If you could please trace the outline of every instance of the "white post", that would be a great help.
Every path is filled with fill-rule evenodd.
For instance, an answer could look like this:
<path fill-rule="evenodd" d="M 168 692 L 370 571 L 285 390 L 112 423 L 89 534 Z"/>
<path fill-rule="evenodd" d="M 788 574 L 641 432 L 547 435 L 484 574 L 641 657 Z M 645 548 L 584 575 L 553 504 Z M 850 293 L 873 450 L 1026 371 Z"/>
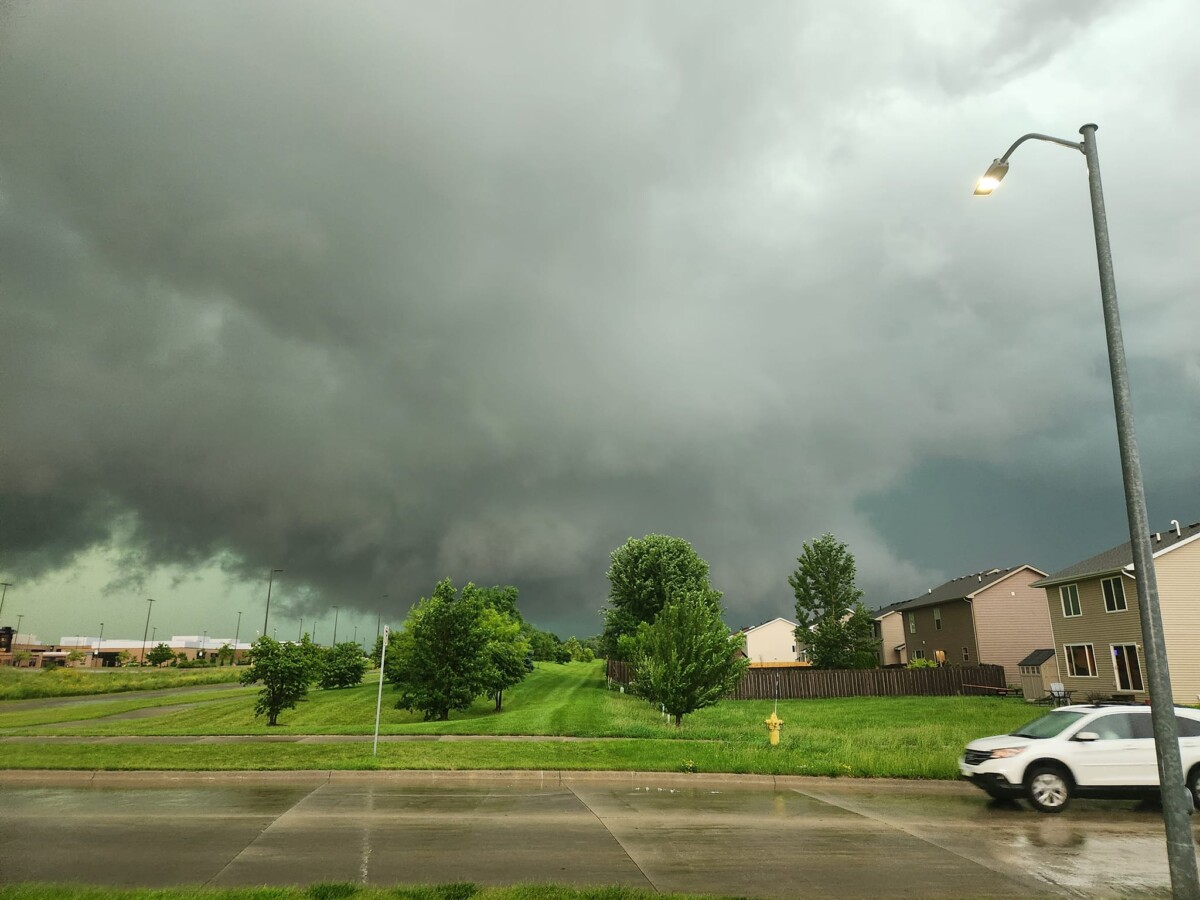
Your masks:
<path fill-rule="evenodd" d="M 383 683 L 384 679 L 384 664 L 386 656 L 386 652 L 390 630 L 388 625 L 383 627 L 383 641 L 381 649 L 381 656 L 379 670 L 379 682 L 377 698 L 377 707 L 373 747 L 373 756 L 377 754 Z"/>

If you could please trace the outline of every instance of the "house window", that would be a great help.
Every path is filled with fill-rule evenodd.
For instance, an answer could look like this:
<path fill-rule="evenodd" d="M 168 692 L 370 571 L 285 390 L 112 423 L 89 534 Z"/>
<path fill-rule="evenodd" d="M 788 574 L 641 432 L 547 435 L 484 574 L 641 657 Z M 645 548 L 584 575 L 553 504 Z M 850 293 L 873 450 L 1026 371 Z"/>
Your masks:
<path fill-rule="evenodd" d="M 1123 588 L 1122 576 L 1104 579 L 1101 583 L 1105 601 L 1105 608 L 1107 613 L 1126 611 L 1128 607 Z"/>
<path fill-rule="evenodd" d="M 908 613 L 909 626 L 909 630 L 910 634 L 916 634 L 916 624 L 915 613 Z"/>
<path fill-rule="evenodd" d="M 1118 690 L 1126 691 L 1144 691 L 1138 648 L 1136 644 L 1112 645 L 1113 664 L 1117 679 Z"/>
<path fill-rule="evenodd" d="M 1093 645 L 1089 644 L 1068 644 L 1064 646 L 1068 674 L 1072 677 L 1096 677 L 1097 673 L 1096 663 Z"/>
<path fill-rule="evenodd" d="M 935 651 L 935 659 L 939 666 L 946 664 L 946 654 L 944 650 L 939 649 Z"/>
<path fill-rule="evenodd" d="M 940 608 L 933 609 L 934 617 L 935 630 L 942 630 L 942 619 L 941 615 Z"/>
<path fill-rule="evenodd" d="M 1060 595 L 1064 617 L 1077 617 L 1081 615 L 1081 610 L 1078 592 L 1078 588 L 1076 584 L 1069 584 L 1060 587 Z"/>
<path fill-rule="evenodd" d="M 925 651 L 922 649 L 916 649 L 913 653 L 913 659 L 925 659 Z"/>
<path fill-rule="evenodd" d="M 962 658 L 964 662 L 969 662 L 970 656 L 968 647 L 963 646 L 962 649 Z"/>

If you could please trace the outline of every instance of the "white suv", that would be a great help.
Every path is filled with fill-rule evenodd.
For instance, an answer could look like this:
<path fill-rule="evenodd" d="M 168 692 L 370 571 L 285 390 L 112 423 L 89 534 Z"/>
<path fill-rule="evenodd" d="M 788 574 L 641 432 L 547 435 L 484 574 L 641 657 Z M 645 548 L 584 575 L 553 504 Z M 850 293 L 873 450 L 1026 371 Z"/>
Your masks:
<path fill-rule="evenodd" d="M 1050 813 L 1062 812 L 1072 797 L 1119 798 L 1158 795 L 1159 780 L 1149 707 L 1077 705 L 1058 708 L 1010 734 L 983 738 L 969 743 L 959 764 L 962 776 L 995 798 L 1026 798 L 1038 811 Z M 1176 707 L 1183 770 L 1195 807 L 1200 808 L 1200 710 Z"/>

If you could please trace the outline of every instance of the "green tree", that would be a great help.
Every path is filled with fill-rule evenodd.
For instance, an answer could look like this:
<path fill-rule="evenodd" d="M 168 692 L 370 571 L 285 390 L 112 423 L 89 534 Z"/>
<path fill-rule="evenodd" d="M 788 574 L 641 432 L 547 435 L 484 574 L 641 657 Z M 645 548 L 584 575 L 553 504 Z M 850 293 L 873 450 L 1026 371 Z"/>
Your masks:
<path fill-rule="evenodd" d="M 320 687 L 327 689 L 350 687 L 362 683 L 368 664 L 368 660 L 357 643 L 351 642 L 342 642 L 328 649 L 325 654 L 319 680 Z"/>
<path fill-rule="evenodd" d="M 326 663 L 328 652 L 327 648 L 313 642 L 309 634 L 305 633 L 299 643 L 295 645 L 304 657 L 309 680 L 309 684 L 317 683 L 321 680 Z"/>
<path fill-rule="evenodd" d="M 810 660 L 815 668 L 874 668 L 877 664 L 877 641 L 874 635 L 872 616 L 861 603 L 863 592 L 856 587 L 856 564 L 845 544 L 828 532 L 810 543 L 805 543 L 795 571 L 788 579 L 796 598 L 795 610 L 799 626 L 795 632 L 798 643 L 807 644 Z"/>
<path fill-rule="evenodd" d="M 146 654 L 146 658 L 149 663 L 157 667 L 174 659 L 174 651 L 165 643 L 160 643 L 150 649 Z"/>
<path fill-rule="evenodd" d="M 521 635 L 520 623 L 492 606 L 485 606 L 482 612 L 482 623 L 487 635 L 486 650 L 489 666 L 486 678 L 487 692 L 495 702 L 495 711 L 501 711 L 504 691 L 521 682 L 526 676 L 525 658 L 529 651 L 529 643 Z"/>
<path fill-rule="evenodd" d="M 230 643 L 225 643 L 217 651 L 218 664 L 223 666 L 231 663 L 234 656 L 234 649 Z"/>
<path fill-rule="evenodd" d="M 423 712 L 425 720 L 448 720 L 450 711 L 466 709 L 476 697 L 487 689 L 491 663 L 487 648 L 489 634 L 483 623 L 483 604 L 477 592 L 465 592 L 459 597 L 449 578 L 436 585 L 432 597 L 421 599 L 410 611 L 403 628 L 395 638 L 385 664 L 387 678 L 402 693 L 396 708 Z"/>
<path fill-rule="evenodd" d="M 306 694 L 311 678 L 311 659 L 305 652 L 301 645 L 289 643 L 283 644 L 265 635 L 255 641 L 250 651 L 252 664 L 241 676 L 240 682 L 247 685 L 261 682 L 263 686 L 255 705 L 255 716 L 267 715 L 269 726 L 276 726 L 279 714 L 285 709 L 292 709 Z"/>
<path fill-rule="evenodd" d="M 67 664 L 74 664 L 82 661 L 86 657 L 86 653 L 78 648 L 75 648 L 68 652 L 66 659 Z"/>
<path fill-rule="evenodd" d="M 383 645 L 384 641 L 382 633 L 377 636 L 373 649 L 370 654 L 370 658 L 375 668 L 379 667 L 383 651 Z"/>
<path fill-rule="evenodd" d="M 664 535 L 652 534 L 639 539 L 632 538 L 611 553 L 611 564 L 607 574 L 610 583 L 609 608 L 604 611 L 605 623 L 601 649 L 611 658 L 624 658 L 629 649 L 622 647 L 622 637 L 635 635 L 641 623 L 652 623 L 667 603 L 686 594 L 698 593 L 719 609 L 721 595 L 710 587 L 708 564 L 696 553 L 689 543 L 679 538 Z"/>
<path fill-rule="evenodd" d="M 595 659 L 594 651 L 585 642 L 581 642 L 578 638 L 572 636 L 563 643 L 563 649 L 569 654 L 572 661 L 583 662 L 589 662 Z"/>
<path fill-rule="evenodd" d="M 522 634 L 529 644 L 533 659 L 539 661 L 557 661 L 561 654 L 561 642 L 556 635 L 540 629 L 525 621 L 521 626 Z"/>
<path fill-rule="evenodd" d="M 675 727 L 680 727 L 684 715 L 716 703 L 735 687 L 748 667 L 749 661 L 739 655 L 741 635 L 731 635 L 708 591 L 694 591 L 680 594 L 660 611 L 652 624 L 641 624 L 634 642 L 632 662 L 636 692 L 674 716 Z"/>

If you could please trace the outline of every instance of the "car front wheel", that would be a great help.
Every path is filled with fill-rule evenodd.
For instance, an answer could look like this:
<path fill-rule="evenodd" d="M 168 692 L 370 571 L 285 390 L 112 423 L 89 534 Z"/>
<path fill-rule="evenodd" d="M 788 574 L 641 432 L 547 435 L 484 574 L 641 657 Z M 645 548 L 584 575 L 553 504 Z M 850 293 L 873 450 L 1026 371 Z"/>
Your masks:
<path fill-rule="evenodd" d="M 1193 811 L 1200 811 L 1200 763 L 1190 771 L 1187 784 L 1192 796 L 1193 804 Z"/>
<path fill-rule="evenodd" d="M 1071 783 L 1069 777 L 1062 769 L 1052 766 L 1041 766 L 1030 771 L 1026 779 L 1029 800 L 1035 809 L 1044 813 L 1060 813 L 1067 807 L 1071 796 Z"/>

